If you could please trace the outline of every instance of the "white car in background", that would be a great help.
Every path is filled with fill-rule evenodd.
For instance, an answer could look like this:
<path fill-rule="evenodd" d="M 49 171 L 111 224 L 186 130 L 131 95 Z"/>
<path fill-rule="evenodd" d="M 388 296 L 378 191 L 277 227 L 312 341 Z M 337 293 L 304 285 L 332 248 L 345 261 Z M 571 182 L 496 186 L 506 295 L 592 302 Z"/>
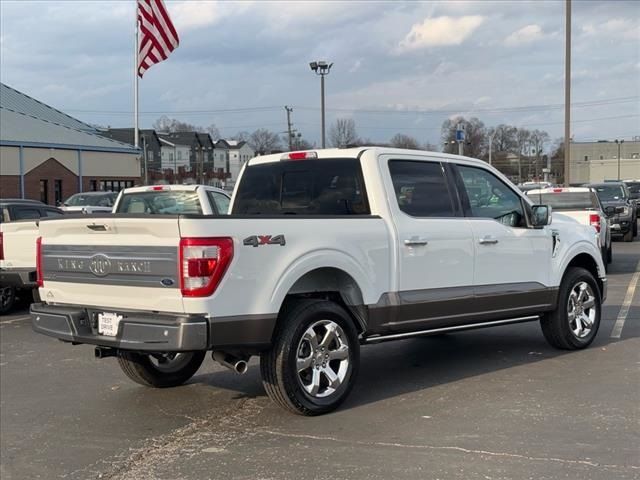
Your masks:
<path fill-rule="evenodd" d="M 118 194 L 112 192 L 97 191 L 99 192 L 84 192 L 75 194 L 68 198 L 60 207 L 64 211 L 68 213 L 83 213 L 87 214 L 98 213 L 111 213 L 111 212 Z"/>
<path fill-rule="evenodd" d="M 191 214 L 214 215 L 224 215 L 228 213 L 230 197 L 224 190 L 206 185 L 191 184 L 193 185 L 157 185 L 127 188 L 121 191 L 113 208 L 113 213 L 168 214 Z"/>
<path fill-rule="evenodd" d="M 582 224 L 591 226 L 595 229 L 599 246 L 602 253 L 603 262 L 606 266 L 612 262 L 611 232 L 611 226 L 597 194 L 593 188 L 587 187 L 556 187 L 527 191 L 526 195 L 537 204 L 543 204 L 551 206 L 554 211 L 571 218 Z"/>

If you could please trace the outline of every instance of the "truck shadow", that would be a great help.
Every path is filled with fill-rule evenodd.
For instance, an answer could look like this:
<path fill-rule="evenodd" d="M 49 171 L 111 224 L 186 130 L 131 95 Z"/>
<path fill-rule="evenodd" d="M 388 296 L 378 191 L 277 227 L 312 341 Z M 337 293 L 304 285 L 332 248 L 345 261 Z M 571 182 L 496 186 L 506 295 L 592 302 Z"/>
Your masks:
<path fill-rule="evenodd" d="M 554 349 L 547 344 L 541 332 L 538 322 L 427 337 L 416 338 L 362 347 L 360 370 L 354 389 L 340 410 L 349 409 L 478 376 L 527 365 L 574 353 Z M 222 388 L 237 392 L 236 398 L 253 398 L 266 396 L 260 380 L 259 364 L 254 358 L 247 375 L 240 377 L 230 372 L 225 371 L 202 375 L 191 380 L 216 388 Z M 589 348 L 593 349 L 605 347 L 613 341 L 609 337 L 614 320 L 607 320 L 602 323 L 596 340 Z M 615 314 L 610 313 L 603 318 L 615 318 Z M 610 308 L 617 313 L 619 306 Z"/>

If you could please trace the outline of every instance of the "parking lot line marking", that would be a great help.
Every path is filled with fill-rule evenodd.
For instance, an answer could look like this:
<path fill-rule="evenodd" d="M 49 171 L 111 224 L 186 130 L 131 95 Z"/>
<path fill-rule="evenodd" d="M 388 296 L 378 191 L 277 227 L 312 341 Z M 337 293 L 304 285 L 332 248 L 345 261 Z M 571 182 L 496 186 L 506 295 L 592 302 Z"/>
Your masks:
<path fill-rule="evenodd" d="M 32 317 L 28 316 L 23 316 L 25 317 L 19 317 L 9 320 L 5 320 L 7 321 L 0 320 L 0 324 L 11 324 L 20 321 L 28 320 Z"/>
<path fill-rule="evenodd" d="M 621 338 L 621 334 L 634 296 L 636 287 L 640 278 L 640 262 L 638 262 L 635 273 L 630 282 L 624 299 L 615 323 L 611 333 L 611 338 Z"/>

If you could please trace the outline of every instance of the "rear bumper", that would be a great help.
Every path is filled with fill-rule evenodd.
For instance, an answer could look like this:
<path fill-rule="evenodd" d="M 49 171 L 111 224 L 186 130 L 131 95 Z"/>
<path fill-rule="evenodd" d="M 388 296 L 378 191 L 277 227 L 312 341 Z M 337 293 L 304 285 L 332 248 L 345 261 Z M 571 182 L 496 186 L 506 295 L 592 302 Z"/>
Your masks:
<path fill-rule="evenodd" d="M 32 268 L 26 268 L 4 269 L 0 269 L 0 285 L 7 286 L 11 286 L 17 288 L 31 289 L 36 287 L 36 271 Z"/>
<path fill-rule="evenodd" d="M 269 348 L 277 316 L 273 315 L 255 315 L 211 318 L 200 315 L 178 314 L 91 308 L 72 305 L 68 306 L 50 305 L 43 303 L 34 303 L 30 309 L 33 331 L 69 342 L 138 351 L 171 352 L 205 350 L 215 349 L 231 351 L 235 350 L 254 353 Z M 121 318 L 116 336 L 106 336 L 98 333 L 98 313 L 111 312 L 123 317 Z"/>
<path fill-rule="evenodd" d="M 160 314 L 148 312 L 115 312 L 123 317 L 120 322 L 117 335 L 114 337 L 98 334 L 98 315 L 101 311 L 88 308 L 57 306 L 38 303 L 32 305 L 30 309 L 33 331 L 70 342 L 96 345 L 128 350 L 172 352 L 203 350 L 207 349 L 208 331 L 208 323 L 205 316 Z"/>

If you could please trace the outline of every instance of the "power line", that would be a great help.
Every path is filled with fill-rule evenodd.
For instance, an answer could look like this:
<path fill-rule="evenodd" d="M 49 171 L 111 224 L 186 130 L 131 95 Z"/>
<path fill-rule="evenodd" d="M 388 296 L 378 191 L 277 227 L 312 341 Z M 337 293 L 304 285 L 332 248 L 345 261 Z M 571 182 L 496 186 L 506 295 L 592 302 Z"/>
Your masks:
<path fill-rule="evenodd" d="M 480 108 L 470 107 L 462 107 L 455 109 L 404 110 L 382 109 L 336 108 L 328 108 L 329 111 L 380 114 L 452 114 L 464 112 L 487 113 L 522 112 L 552 110 L 564 108 L 564 103 L 558 104 L 544 104 L 513 107 Z M 189 114 L 246 113 L 263 111 L 280 110 L 282 106 L 255 106 L 253 107 L 243 107 L 201 110 L 175 110 L 139 111 L 140 115 Z M 578 108 L 600 106 L 636 102 L 640 100 L 640 96 L 632 96 L 572 103 L 571 108 Z M 121 110 L 97 110 L 63 109 L 68 112 L 113 115 L 130 115 L 133 111 Z M 303 110 L 319 110 L 319 107 L 301 106 L 294 107 Z"/>

